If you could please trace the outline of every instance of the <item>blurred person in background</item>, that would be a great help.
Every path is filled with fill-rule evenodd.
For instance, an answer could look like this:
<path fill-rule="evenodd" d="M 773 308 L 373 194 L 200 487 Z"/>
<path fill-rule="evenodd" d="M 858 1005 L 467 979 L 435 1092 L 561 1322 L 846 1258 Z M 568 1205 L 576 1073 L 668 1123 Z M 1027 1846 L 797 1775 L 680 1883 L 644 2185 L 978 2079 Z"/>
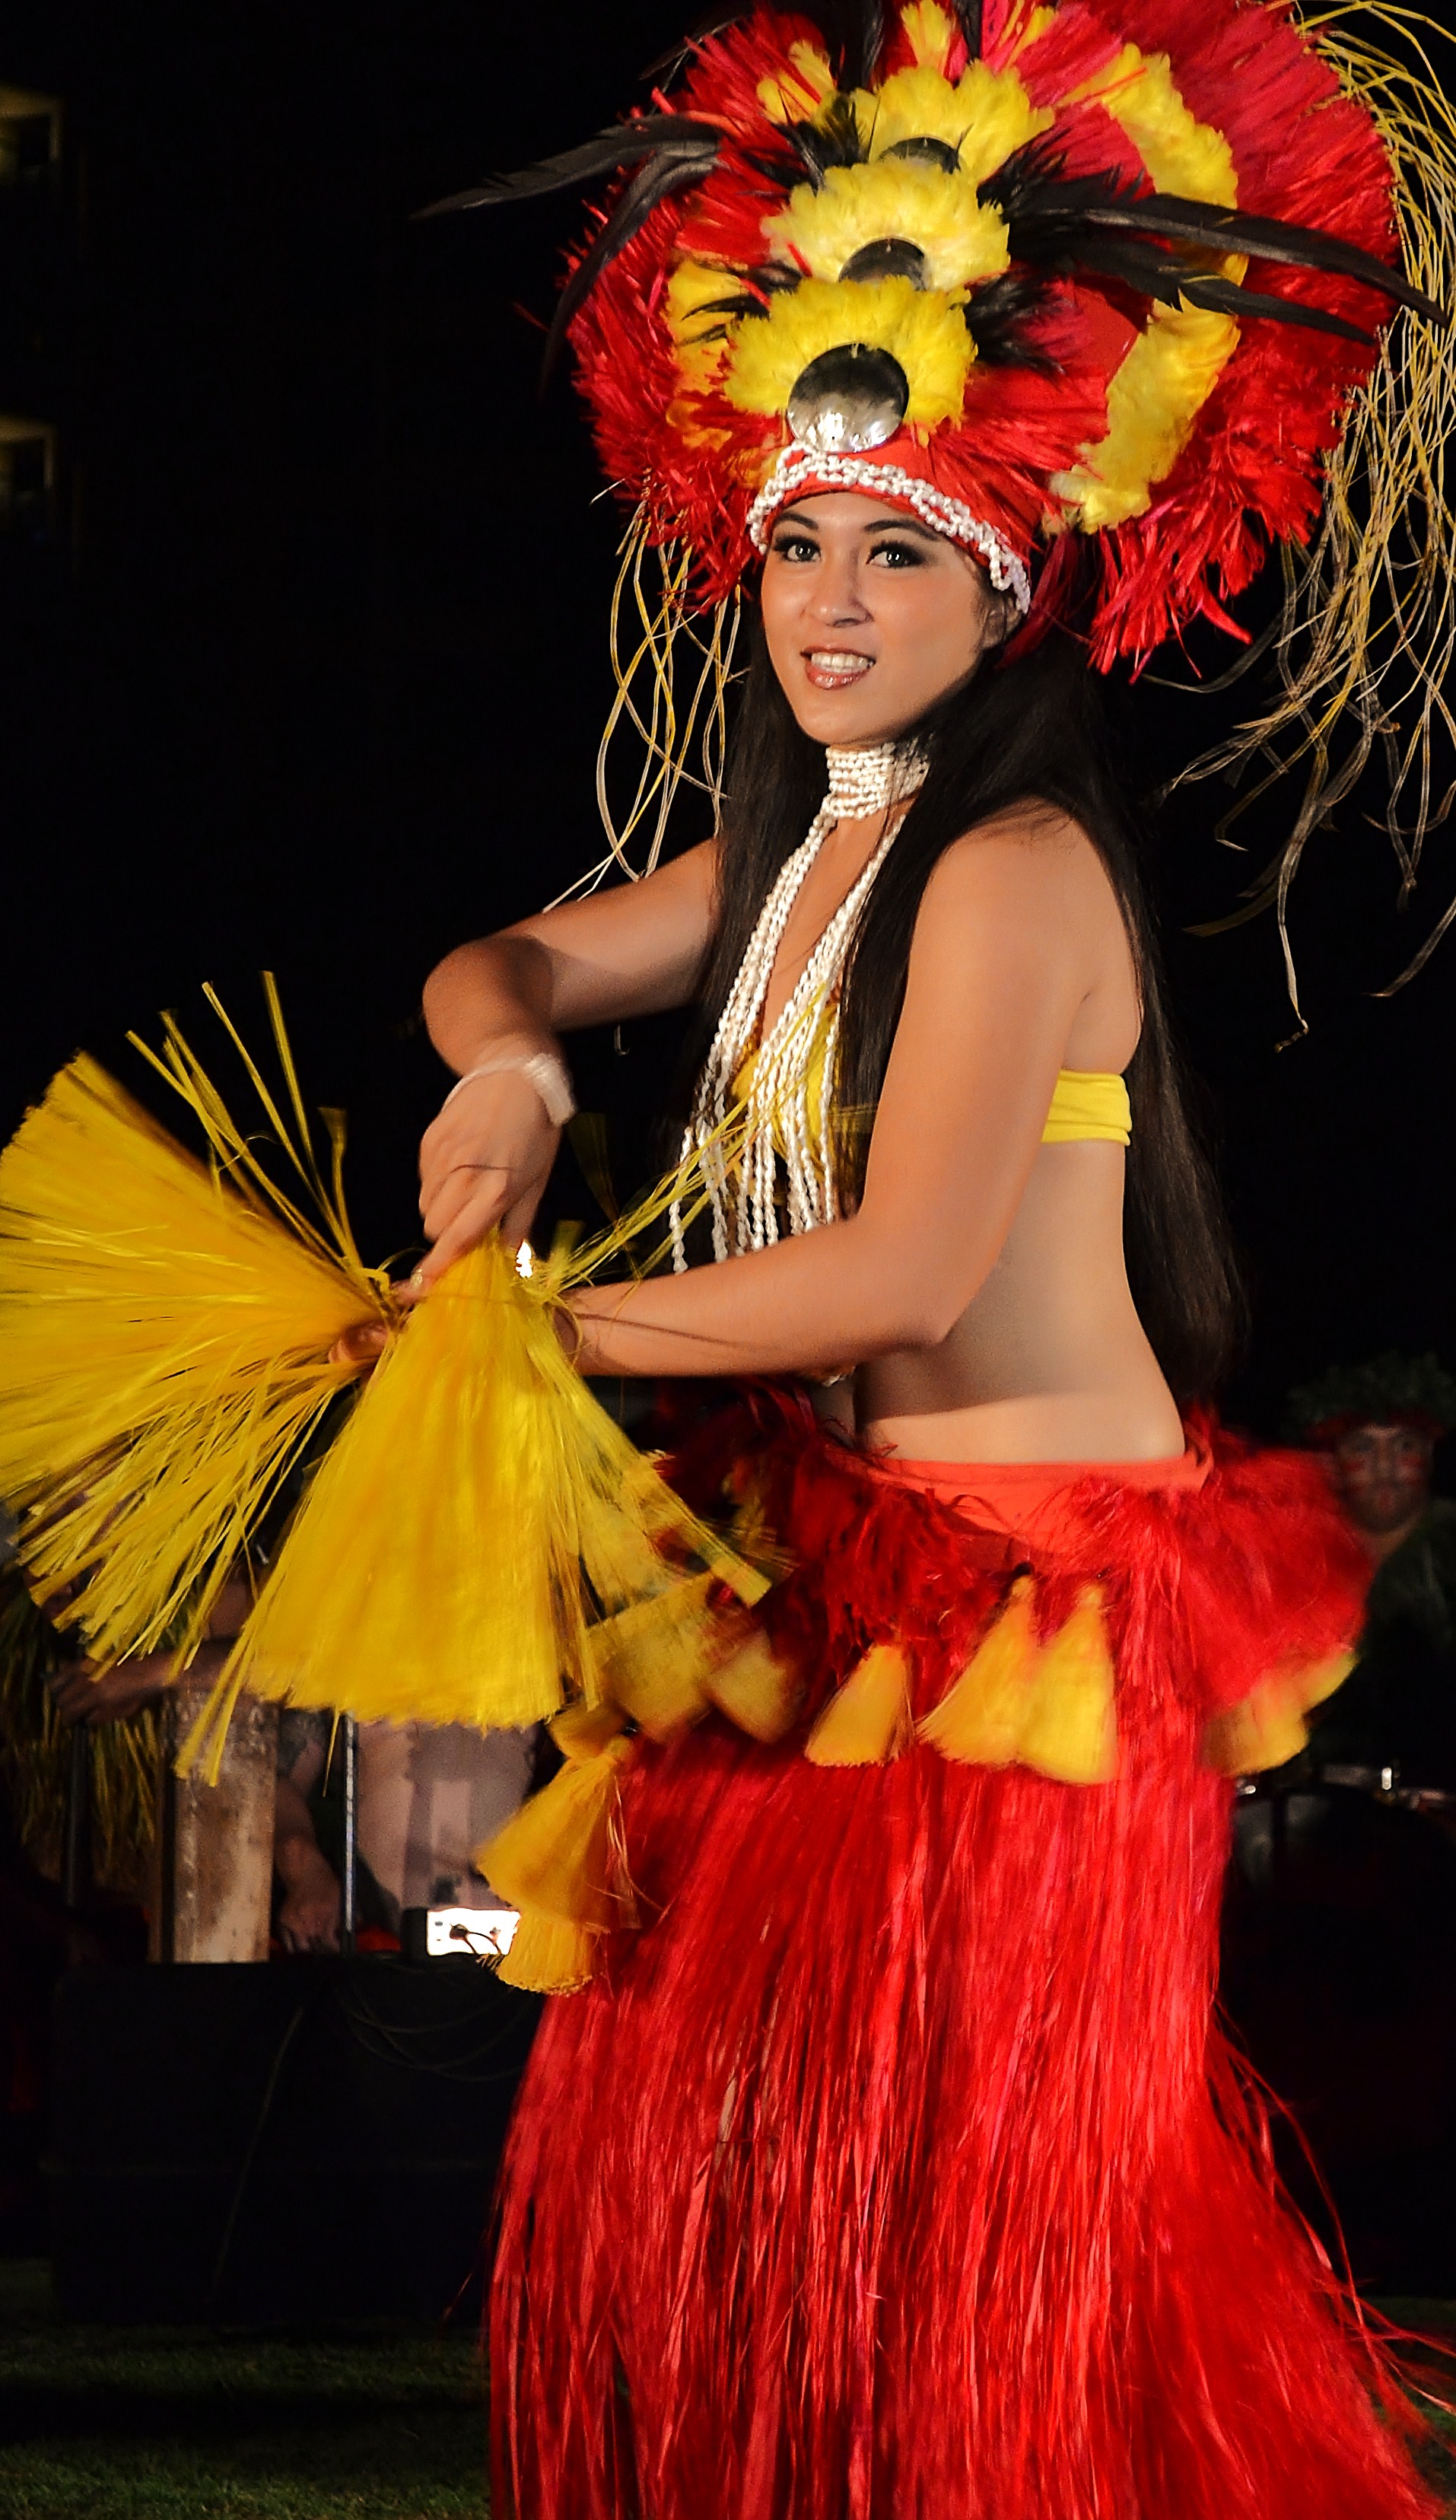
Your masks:
<path fill-rule="evenodd" d="M 1357 1661 L 1346 1683 L 1319 1713 L 1307 1757 L 1311 1769 L 1334 1782 L 1367 1782 L 1426 1794 L 1456 1794 L 1456 1503 L 1433 1494 L 1434 1447 L 1456 1422 L 1456 1381 L 1432 1355 L 1408 1359 L 1390 1351 L 1357 1368 L 1337 1368 L 1291 1394 L 1290 1417 L 1302 1441 L 1326 1453 L 1333 1485 L 1373 1570 Z"/>

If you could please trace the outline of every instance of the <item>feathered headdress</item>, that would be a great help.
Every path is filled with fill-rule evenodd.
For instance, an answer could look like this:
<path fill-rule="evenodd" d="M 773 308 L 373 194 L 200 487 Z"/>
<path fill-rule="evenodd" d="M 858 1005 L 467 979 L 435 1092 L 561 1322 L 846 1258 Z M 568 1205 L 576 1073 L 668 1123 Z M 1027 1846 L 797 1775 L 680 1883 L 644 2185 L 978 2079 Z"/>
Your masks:
<path fill-rule="evenodd" d="M 1226 611 L 1276 540 L 1297 551 L 1279 652 L 1284 690 L 1242 748 L 1314 757 L 1308 813 L 1331 802 L 1330 738 L 1353 706 L 1360 763 L 1389 724 L 1372 678 L 1403 662 L 1425 734 L 1448 651 L 1452 528 L 1439 474 L 1452 367 L 1438 335 L 1418 327 L 1392 350 L 1384 334 L 1399 306 L 1443 323 L 1443 229 L 1456 197 L 1456 146 L 1439 91 L 1344 32 L 1336 9 L 1302 26 L 1288 0 L 824 0 L 798 13 L 728 9 L 688 38 L 652 105 L 573 151 L 439 203 L 457 209 L 617 179 L 570 269 L 547 344 L 549 364 L 569 337 L 606 472 L 636 510 L 627 555 L 656 692 L 647 735 L 660 759 L 675 748 L 664 658 L 677 621 L 730 602 L 783 503 L 816 488 L 860 487 L 918 514 L 979 555 L 1021 612 L 1055 619 L 1076 595 L 1093 664 L 1143 658 L 1201 615 L 1242 637 Z M 664 554 L 664 608 L 658 614 L 640 584 L 644 549 Z"/>

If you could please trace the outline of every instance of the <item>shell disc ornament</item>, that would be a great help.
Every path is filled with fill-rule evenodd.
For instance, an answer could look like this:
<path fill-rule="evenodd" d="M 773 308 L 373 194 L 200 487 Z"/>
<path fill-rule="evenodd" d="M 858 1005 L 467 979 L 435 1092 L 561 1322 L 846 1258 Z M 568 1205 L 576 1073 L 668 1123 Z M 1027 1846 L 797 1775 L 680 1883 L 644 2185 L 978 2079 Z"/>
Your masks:
<path fill-rule="evenodd" d="M 786 417 L 796 442 L 818 453 L 861 453 L 887 443 L 900 429 L 909 398 L 908 381 L 899 362 L 889 352 L 856 341 L 821 353 L 803 370 L 789 395 Z"/>

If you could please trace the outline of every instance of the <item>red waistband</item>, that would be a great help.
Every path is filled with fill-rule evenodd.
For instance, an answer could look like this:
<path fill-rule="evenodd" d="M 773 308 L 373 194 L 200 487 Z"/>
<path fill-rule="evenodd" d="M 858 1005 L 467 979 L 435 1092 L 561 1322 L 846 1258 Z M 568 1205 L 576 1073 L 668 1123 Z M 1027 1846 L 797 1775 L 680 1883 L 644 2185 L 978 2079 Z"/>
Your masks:
<path fill-rule="evenodd" d="M 1159 1460 L 1065 1462 L 956 1462 L 907 1460 L 895 1454 L 874 1457 L 874 1471 L 899 1483 L 922 1489 L 977 1526 L 1015 1538 L 1030 1537 L 1058 1521 L 1062 1501 L 1089 1482 L 1108 1483 L 1125 1489 L 1192 1491 L 1203 1487 L 1213 1467 L 1211 1451 L 1194 1435 L 1182 1455 Z"/>

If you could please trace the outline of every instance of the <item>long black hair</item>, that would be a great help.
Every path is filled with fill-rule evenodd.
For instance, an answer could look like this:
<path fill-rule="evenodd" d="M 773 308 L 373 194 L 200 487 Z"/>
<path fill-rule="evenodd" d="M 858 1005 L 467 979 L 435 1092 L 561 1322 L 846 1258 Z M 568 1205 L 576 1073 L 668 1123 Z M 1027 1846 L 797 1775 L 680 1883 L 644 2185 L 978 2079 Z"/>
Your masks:
<path fill-rule="evenodd" d="M 1076 821 L 1098 851 L 1119 901 L 1133 958 L 1143 1020 L 1127 1077 L 1132 1121 L 1125 1210 L 1125 1245 L 1134 1301 L 1163 1370 L 1180 1402 L 1209 1394 L 1235 1359 L 1243 1323 L 1242 1296 L 1216 1183 L 1188 1116 L 1181 1070 L 1167 1012 L 1155 926 L 1139 872 L 1139 841 L 1113 768 L 1104 709 L 1092 676 L 1072 637 L 1054 631 L 1014 661 L 984 665 L 968 686 L 935 707 L 914 732 L 930 755 L 928 773 L 869 897 L 844 977 L 836 1103 L 843 1113 L 869 1112 L 876 1103 L 902 1007 L 913 929 L 926 883 L 946 848 L 1009 806 L 1039 799 Z M 702 983 L 707 1021 L 716 1022 L 769 890 L 817 810 L 825 785 L 824 750 L 801 732 L 770 663 L 756 621 L 727 768 L 715 937 Z M 851 1197 L 861 1186 L 868 1132 L 860 1127 L 842 1142 L 841 1178 Z"/>

